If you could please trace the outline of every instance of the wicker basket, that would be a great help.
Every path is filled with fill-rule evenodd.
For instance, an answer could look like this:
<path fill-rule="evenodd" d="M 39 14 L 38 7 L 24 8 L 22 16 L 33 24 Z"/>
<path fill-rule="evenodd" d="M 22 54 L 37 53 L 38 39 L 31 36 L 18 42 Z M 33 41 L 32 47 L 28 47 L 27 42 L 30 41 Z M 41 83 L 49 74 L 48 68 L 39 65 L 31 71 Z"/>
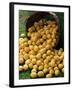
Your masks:
<path fill-rule="evenodd" d="M 28 18 L 27 21 L 26 26 L 26 30 L 28 30 L 28 28 L 32 26 L 34 23 L 34 22 L 38 22 L 39 20 L 43 19 L 43 18 L 48 20 L 52 20 L 56 21 L 57 26 L 58 24 L 58 29 L 59 35 L 60 37 L 60 25 L 58 16 L 53 12 L 37 12 L 35 13 Z M 54 48 L 58 45 L 59 39 L 59 37 L 57 41 L 57 42 Z"/>

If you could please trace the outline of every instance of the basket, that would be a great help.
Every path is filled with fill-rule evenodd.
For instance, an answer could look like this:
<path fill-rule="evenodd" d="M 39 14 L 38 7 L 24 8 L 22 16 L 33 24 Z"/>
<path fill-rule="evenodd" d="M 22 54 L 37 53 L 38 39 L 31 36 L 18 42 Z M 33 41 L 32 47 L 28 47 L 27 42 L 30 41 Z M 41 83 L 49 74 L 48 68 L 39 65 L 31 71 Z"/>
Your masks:
<path fill-rule="evenodd" d="M 45 19 L 49 20 L 56 21 L 56 23 L 58 27 L 59 37 L 60 35 L 60 25 L 58 16 L 53 12 L 37 12 L 33 14 L 27 19 L 26 28 L 27 32 L 28 30 L 28 28 L 32 26 L 34 23 L 35 22 L 37 22 L 41 19 Z M 56 48 L 58 44 L 59 40 L 59 39 L 58 37 L 56 44 L 54 48 Z"/>

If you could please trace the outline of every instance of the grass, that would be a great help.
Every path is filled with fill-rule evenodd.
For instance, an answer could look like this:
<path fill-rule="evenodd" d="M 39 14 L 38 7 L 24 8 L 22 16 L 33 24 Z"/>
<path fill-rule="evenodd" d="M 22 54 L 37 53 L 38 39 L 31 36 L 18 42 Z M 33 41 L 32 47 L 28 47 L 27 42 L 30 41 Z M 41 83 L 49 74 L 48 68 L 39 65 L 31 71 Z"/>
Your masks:
<path fill-rule="evenodd" d="M 19 78 L 22 79 L 29 79 L 30 77 L 31 69 L 26 70 L 28 71 L 20 72 L 19 74 Z"/>

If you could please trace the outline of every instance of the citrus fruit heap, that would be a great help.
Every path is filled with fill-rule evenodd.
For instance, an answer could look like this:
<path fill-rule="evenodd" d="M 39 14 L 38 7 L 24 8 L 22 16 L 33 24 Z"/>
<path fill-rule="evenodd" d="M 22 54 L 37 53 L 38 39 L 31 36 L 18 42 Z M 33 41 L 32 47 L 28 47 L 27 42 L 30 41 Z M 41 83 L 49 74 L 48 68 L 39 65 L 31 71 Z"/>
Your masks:
<path fill-rule="evenodd" d="M 41 19 L 41 20 L 37 22 L 33 22 L 35 23 L 30 27 L 28 29 L 27 37 L 24 38 L 20 37 L 19 40 L 19 69 L 20 73 L 22 70 L 23 72 L 27 71 L 30 67 L 31 71 L 30 76 L 31 78 L 44 77 L 49 78 L 53 77 L 58 76 L 61 74 L 59 73 L 64 73 L 64 52 L 62 48 L 61 48 L 58 50 L 55 49 L 55 48 L 57 44 L 59 39 L 59 35 L 58 26 L 56 22 L 57 21 L 53 21 Z"/>

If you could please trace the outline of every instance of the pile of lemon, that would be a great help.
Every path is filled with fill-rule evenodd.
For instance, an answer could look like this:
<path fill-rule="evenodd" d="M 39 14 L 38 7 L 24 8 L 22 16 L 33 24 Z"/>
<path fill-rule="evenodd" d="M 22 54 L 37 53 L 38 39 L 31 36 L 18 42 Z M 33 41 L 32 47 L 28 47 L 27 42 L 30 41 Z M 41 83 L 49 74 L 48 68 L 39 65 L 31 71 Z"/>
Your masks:
<path fill-rule="evenodd" d="M 39 21 L 34 23 L 33 26 L 32 26 L 28 29 L 27 38 L 26 37 L 24 38 L 19 38 L 19 70 L 20 72 L 23 71 L 25 72 L 26 71 L 30 68 L 31 70 L 30 77 L 32 78 L 43 77 L 50 78 L 55 76 L 59 76 L 61 74 L 59 73 L 64 73 L 64 52 L 62 48 L 61 48 L 58 50 L 55 49 L 56 46 L 58 42 L 59 36 L 58 26 L 56 22 L 54 21 L 49 21 L 51 20 L 45 21 L 46 20 L 41 20 Z M 23 35 L 22 33 L 21 36 Z"/>

